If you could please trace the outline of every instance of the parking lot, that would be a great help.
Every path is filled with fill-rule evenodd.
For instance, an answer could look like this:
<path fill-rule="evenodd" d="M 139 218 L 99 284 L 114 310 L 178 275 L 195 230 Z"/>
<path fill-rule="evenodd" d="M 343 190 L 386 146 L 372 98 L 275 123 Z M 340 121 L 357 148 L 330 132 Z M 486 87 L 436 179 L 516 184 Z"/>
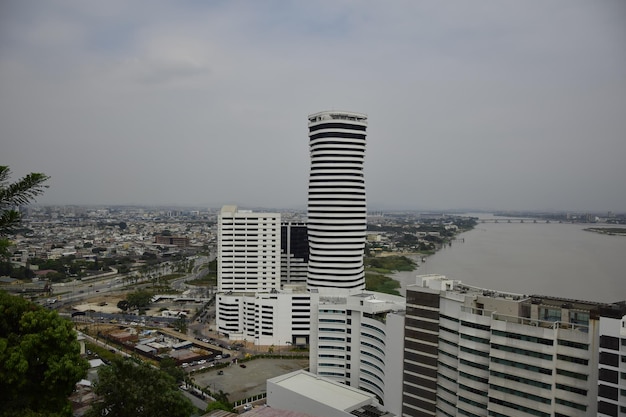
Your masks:
<path fill-rule="evenodd" d="M 242 368 L 239 364 L 233 364 L 225 368 L 220 369 L 224 374 L 219 376 L 219 370 L 214 369 L 194 376 L 195 382 L 202 387 L 214 392 L 221 390 L 229 395 L 229 401 L 236 401 L 247 398 L 254 395 L 266 392 L 266 380 L 287 373 L 300 369 L 307 369 L 309 362 L 307 357 L 300 359 L 260 359 L 249 361 L 244 363 L 246 367 Z"/>

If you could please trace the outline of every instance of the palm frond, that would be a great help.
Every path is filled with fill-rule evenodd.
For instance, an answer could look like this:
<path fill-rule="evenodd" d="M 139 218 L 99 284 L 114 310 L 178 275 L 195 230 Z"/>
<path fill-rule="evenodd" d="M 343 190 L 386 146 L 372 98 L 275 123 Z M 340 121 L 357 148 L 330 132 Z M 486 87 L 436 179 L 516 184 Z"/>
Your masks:
<path fill-rule="evenodd" d="M 42 173 L 31 173 L 18 181 L 7 186 L 0 187 L 0 209 L 8 208 L 29 203 L 31 201 L 37 196 L 43 193 L 48 186 L 44 184 L 49 178 L 48 176 Z"/>

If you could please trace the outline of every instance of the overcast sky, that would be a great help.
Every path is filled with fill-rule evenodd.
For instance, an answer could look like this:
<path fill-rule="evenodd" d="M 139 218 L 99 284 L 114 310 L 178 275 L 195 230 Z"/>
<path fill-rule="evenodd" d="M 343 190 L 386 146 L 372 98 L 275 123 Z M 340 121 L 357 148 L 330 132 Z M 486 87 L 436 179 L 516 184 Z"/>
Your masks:
<path fill-rule="evenodd" d="M 51 175 L 50 188 L 37 202 L 43 204 L 101 204 L 192 205 L 207 207 L 235 204 L 245 207 L 306 208 L 309 161 L 307 115 L 330 108 L 367 113 L 369 120 L 365 173 L 369 209 L 506 209 L 626 211 L 626 4 L 623 0 L 425 1 L 154 1 L 17 0 L 0 2 L 0 165 L 10 165 L 15 179 L 33 171 Z"/>

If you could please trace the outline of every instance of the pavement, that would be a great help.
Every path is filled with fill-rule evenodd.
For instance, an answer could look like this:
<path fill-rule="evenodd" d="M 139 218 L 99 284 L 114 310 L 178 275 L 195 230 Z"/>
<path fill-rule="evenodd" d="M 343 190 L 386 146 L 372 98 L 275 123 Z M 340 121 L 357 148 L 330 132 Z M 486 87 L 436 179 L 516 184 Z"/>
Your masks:
<path fill-rule="evenodd" d="M 309 365 L 309 358 L 289 359 L 277 359 L 259 359 L 248 361 L 243 363 L 246 367 L 242 368 L 239 363 L 220 369 L 212 369 L 206 372 L 194 375 L 194 382 L 200 386 L 206 388 L 212 392 L 217 392 L 220 390 L 228 394 L 228 398 L 232 402 L 244 399 L 259 394 L 266 392 L 266 380 L 284 374 L 301 369 L 307 369 Z M 223 375 L 219 375 L 219 370 L 223 371 Z"/>

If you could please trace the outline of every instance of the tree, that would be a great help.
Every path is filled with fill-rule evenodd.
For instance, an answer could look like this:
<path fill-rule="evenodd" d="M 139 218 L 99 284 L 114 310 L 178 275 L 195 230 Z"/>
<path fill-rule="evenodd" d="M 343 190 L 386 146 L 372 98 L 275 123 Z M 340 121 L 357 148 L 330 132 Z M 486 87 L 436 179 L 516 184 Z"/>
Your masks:
<path fill-rule="evenodd" d="M 124 417 L 128 416 L 139 417 L 188 417 L 195 410 L 191 403 L 179 390 L 173 377 L 145 363 L 138 364 L 129 359 L 116 359 L 108 366 L 101 368 L 98 374 L 98 381 L 95 385 L 94 392 L 102 399 L 93 404 L 86 417 Z"/>
<path fill-rule="evenodd" d="M 159 363 L 160 369 L 174 378 L 177 383 L 184 381 L 185 377 L 185 373 L 182 368 L 178 367 L 176 360 L 168 356 L 161 359 Z"/>
<path fill-rule="evenodd" d="M 120 300 L 117 304 L 117 306 L 120 310 L 125 311 L 127 311 L 129 307 L 129 302 L 126 300 Z"/>
<path fill-rule="evenodd" d="M 188 329 L 187 318 L 181 315 L 177 319 L 173 324 L 174 329 L 181 333 L 186 334 Z"/>
<path fill-rule="evenodd" d="M 228 394 L 223 392 L 222 390 L 217 391 L 219 392 L 212 393 L 213 398 L 215 398 L 214 402 L 209 403 L 204 413 L 209 413 L 210 411 L 217 410 L 223 410 L 231 412 L 234 412 L 233 406 L 230 402 L 228 398 Z"/>
<path fill-rule="evenodd" d="M 39 195 L 43 193 L 48 186 L 43 184 L 50 178 L 42 173 L 32 173 L 13 183 L 8 182 L 11 172 L 9 166 L 0 166 L 0 235 L 5 235 L 12 232 L 22 219 L 19 211 L 15 210 L 16 206 L 24 205 L 32 201 Z"/>
<path fill-rule="evenodd" d="M 150 305 L 152 298 L 152 294 L 143 290 L 139 290 L 134 292 L 127 294 L 126 299 L 128 302 L 130 309 L 135 308 L 142 309 Z"/>
<path fill-rule="evenodd" d="M 78 381 L 86 375 L 88 364 L 80 355 L 80 346 L 71 322 L 60 317 L 56 311 L 50 311 L 20 297 L 12 296 L 0 290 L 0 416 L 72 416 L 71 404 L 68 399 Z"/>

